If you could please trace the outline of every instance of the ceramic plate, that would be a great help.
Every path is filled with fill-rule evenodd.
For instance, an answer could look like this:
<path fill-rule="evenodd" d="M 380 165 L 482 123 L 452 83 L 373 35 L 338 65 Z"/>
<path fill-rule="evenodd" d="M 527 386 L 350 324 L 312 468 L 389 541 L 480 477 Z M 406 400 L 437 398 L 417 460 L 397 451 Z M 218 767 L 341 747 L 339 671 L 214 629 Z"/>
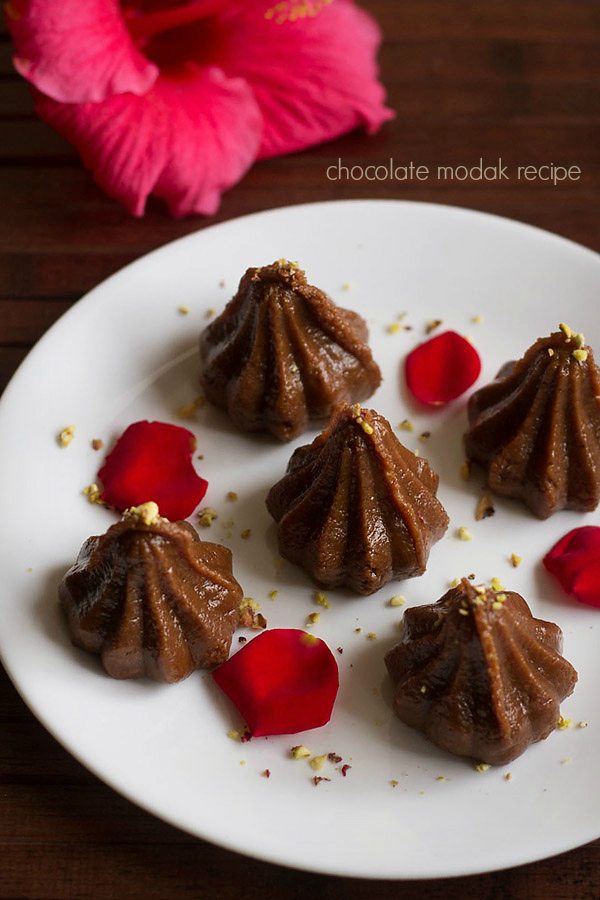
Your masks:
<path fill-rule="evenodd" d="M 201 231 L 149 254 L 94 289 L 52 328 L 23 363 L 0 403 L 3 588 L 0 595 L 0 650 L 9 675 L 36 716 L 69 751 L 107 783 L 144 808 L 192 834 L 253 857 L 317 872 L 372 878 L 439 877 L 481 872 L 533 861 L 576 846 L 600 836 L 600 720 L 596 717 L 600 664 L 597 629 L 600 613 L 565 598 L 539 564 L 544 552 L 571 527 L 600 521 L 598 514 L 560 513 L 541 523 L 516 503 L 497 500 L 494 518 L 473 520 L 482 482 L 460 479 L 466 399 L 434 413 L 411 407 L 401 377 L 404 354 L 421 339 L 429 319 L 472 336 L 485 364 L 480 384 L 564 319 L 600 347 L 600 256 L 532 227 L 475 212 L 418 203 L 365 201 L 307 205 L 260 213 Z M 94 480 L 104 454 L 90 448 L 93 437 L 109 443 L 131 422 L 145 418 L 183 424 L 195 431 L 203 458 L 196 466 L 211 484 L 205 500 L 220 516 L 201 536 L 227 543 L 233 549 L 235 573 L 246 594 L 261 602 L 270 626 L 302 627 L 314 606 L 312 585 L 298 568 L 278 564 L 275 534 L 263 502 L 269 486 L 282 475 L 293 448 L 313 438 L 314 430 L 288 446 L 235 432 L 225 414 L 207 405 L 184 424 L 175 412 L 198 394 L 197 338 L 211 310 L 221 311 L 247 266 L 265 264 L 284 256 L 301 262 L 312 282 L 369 320 L 373 351 L 385 380 L 369 404 L 396 424 L 408 416 L 415 432 L 398 432 L 403 442 L 426 455 L 441 476 L 440 496 L 452 519 L 447 536 L 433 548 L 426 574 L 364 598 L 335 590 L 315 632 L 336 649 L 342 683 L 331 724 L 316 731 L 237 744 L 226 735 L 241 719 L 205 672 L 174 686 L 115 681 L 104 675 L 96 659 L 70 646 L 57 602 L 57 583 L 87 536 L 105 531 L 115 514 L 86 502 L 81 489 Z M 557 621 L 565 633 L 565 655 L 579 671 L 580 683 L 561 711 L 575 726 L 555 733 L 507 767 L 477 772 L 470 762 L 447 755 L 395 719 L 382 656 L 397 640 L 402 610 L 385 605 L 398 592 L 412 605 L 437 601 L 455 577 L 474 572 L 480 581 L 494 576 L 527 598 L 535 615 Z M 335 752 L 351 767 L 344 778 L 333 763 L 320 773 L 332 779 L 314 787 L 308 762 L 291 760 L 288 749 L 300 742 L 317 754 Z M 74 422 L 77 436 L 67 449 L 58 448 L 56 433 Z M 389 334 L 388 327 L 403 312 L 412 329 Z M 463 524 L 473 532 L 472 542 L 458 541 L 454 531 Z M 519 569 L 509 565 L 511 552 L 524 557 Z M 240 495 L 236 504 L 224 500 L 228 490 Z"/>

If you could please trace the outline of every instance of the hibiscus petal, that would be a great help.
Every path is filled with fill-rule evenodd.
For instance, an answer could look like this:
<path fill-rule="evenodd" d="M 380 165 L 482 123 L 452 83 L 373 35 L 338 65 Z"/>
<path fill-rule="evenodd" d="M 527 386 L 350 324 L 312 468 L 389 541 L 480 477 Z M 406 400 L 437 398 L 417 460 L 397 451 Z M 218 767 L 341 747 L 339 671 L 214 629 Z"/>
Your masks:
<path fill-rule="evenodd" d="M 142 216 L 150 193 L 165 199 L 173 216 L 180 216 L 192 213 L 213 214 L 218 207 L 221 193 L 239 180 L 255 160 L 262 134 L 262 118 L 250 89 L 242 80 L 226 78 L 220 69 L 189 66 L 161 77 L 144 97 L 128 94 L 111 97 L 99 104 L 59 104 L 38 94 L 37 107 L 39 115 L 76 146 L 83 160 L 103 190 L 123 203 L 136 216 Z"/>
<path fill-rule="evenodd" d="M 244 77 L 252 87 L 265 121 L 260 157 L 292 152 L 333 139 L 360 126 L 372 133 L 395 114 L 385 106 L 385 91 L 378 79 L 376 56 L 381 40 L 380 30 L 373 19 L 350 0 L 334 0 L 327 5 L 321 1 L 285 2 L 255 0 L 242 4 L 231 2 L 218 18 L 224 33 L 219 48 L 219 64 L 228 74 Z"/>
<path fill-rule="evenodd" d="M 136 49 L 127 30 L 121 9 L 117 0 L 11 0 L 5 7 L 7 19 L 16 49 L 15 68 L 39 90 L 55 100 L 76 103 L 101 101 L 114 94 L 130 91 L 135 94 L 144 94 L 158 78 L 158 68 Z"/>

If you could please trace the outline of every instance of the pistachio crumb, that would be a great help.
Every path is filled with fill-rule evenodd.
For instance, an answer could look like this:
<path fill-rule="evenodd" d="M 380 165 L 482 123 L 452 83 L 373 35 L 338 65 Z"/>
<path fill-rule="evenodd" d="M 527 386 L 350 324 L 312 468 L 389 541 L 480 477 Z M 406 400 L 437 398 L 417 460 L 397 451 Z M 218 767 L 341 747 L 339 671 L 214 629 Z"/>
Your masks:
<path fill-rule="evenodd" d="M 588 722 L 584 720 L 577 722 L 577 727 L 580 729 L 584 729 L 588 727 Z"/>
<path fill-rule="evenodd" d="M 306 621 L 306 625 L 309 626 L 317 624 L 320 622 L 320 613 L 316 612 L 308 614 Z"/>
<path fill-rule="evenodd" d="M 492 609 L 497 611 L 502 609 L 503 608 L 503 604 L 501 602 L 495 601 L 492 604 Z"/>
<path fill-rule="evenodd" d="M 351 291 L 352 287 L 351 283 L 349 282 L 343 282 L 341 290 L 347 292 Z"/>
<path fill-rule="evenodd" d="M 227 732 L 227 737 L 234 741 L 236 741 L 240 742 L 241 740 L 241 734 L 238 730 L 232 729 Z"/>
<path fill-rule="evenodd" d="M 462 541 L 468 541 L 472 540 L 472 535 L 466 527 L 462 526 L 457 529 L 456 534 L 457 538 Z"/>
<path fill-rule="evenodd" d="M 446 780 L 446 776 L 442 775 L 438 775 L 435 780 L 438 782 L 443 782 Z"/>
<path fill-rule="evenodd" d="M 304 745 L 296 745 L 290 749 L 290 755 L 295 759 L 301 759 L 310 757 L 312 755 L 310 750 Z"/>
<path fill-rule="evenodd" d="M 399 783 L 399 781 L 395 779 L 391 779 L 390 782 L 389 782 L 392 787 L 397 787 Z"/>
<path fill-rule="evenodd" d="M 406 602 L 406 598 L 400 594 L 395 596 L 391 597 L 387 604 L 391 607 L 399 607 L 403 606 Z"/>
<path fill-rule="evenodd" d="M 558 730 L 566 730 L 570 728 L 572 724 L 572 719 L 566 718 L 561 715 L 558 722 L 557 727 Z"/>
<path fill-rule="evenodd" d="M 475 315 L 471 317 L 471 322 L 474 324 L 481 324 L 483 321 L 483 316 L 479 314 Z"/>
<path fill-rule="evenodd" d="M 246 528 L 240 533 L 240 537 L 245 540 L 247 540 L 251 535 L 251 530 L 250 528 Z"/>
<path fill-rule="evenodd" d="M 475 511 L 475 517 L 476 521 L 480 521 L 486 518 L 493 516 L 495 513 L 495 508 L 491 499 L 488 495 L 483 495 L 478 502 Z"/>
<path fill-rule="evenodd" d="M 522 557 L 514 553 L 512 553 L 510 557 L 510 561 L 513 567 L 517 568 L 522 562 Z"/>
<path fill-rule="evenodd" d="M 214 308 L 208 308 L 205 315 L 207 319 L 211 318 L 214 316 L 215 312 Z M 226 283 L 222 282 L 218 285 L 221 287 L 224 287 Z"/>
<path fill-rule="evenodd" d="M 570 757 L 564 757 L 566 758 L 562 758 L 560 762 L 561 762 L 562 765 L 570 764 L 572 762 L 572 758 Z"/>
<path fill-rule="evenodd" d="M 226 495 L 226 499 L 231 502 L 234 502 L 238 500 L 238 495 L 237 493 L 233 491 L 229 491 Z"/>
<path fill-rule="evenodd" d="M 330 602 L 326 596 L 320 592 L 316 592 L 314 597 L 314 601 L 317 605 L 321 606 L 326 609 L 329 609 L 331 606 Z"/>
<path fill-rule="evenodd" d="M 245 766 L 247 763 L 248 762 L 244 759 L 242 759 L 239 761 L 239 765 L 241 766 Z"/>
<path fill-rule="evenodd" d="M 431 432 L 429 431 L 425 431 L 420 434 L 418 439 L 422 442 L 426 442 L 431 436 Z"/>
<path fill-rule="evenodd" d="M 90 503 L 95 504 L 104 505 L 101 499 L 101 492 L 99 487 L 96 483 L 92 483 L 83 489 L 82 493 L 85 495 Z"/>
<path fill-rule="evenodd" d="M 158 505 L 153 500 L 140 505 L 126 509 L 123 513 L 123 519 L 139 520 L 144 524 L 149 526 L 157 523 L 160 517 Z"/>
<path fill-rule="evenodd" d="M 588 358 L 589 353 L 586 349 L 578 348 L 572 352 L 572 356 L 580 363 L 584 363 Z"/>
<path fill-rule="evenodd" d="M 491 580 L 491 585 L 492 589 L 496 592 L 501 591 L 505 588 L 498 577 L 493 577 Z"/>
<path fill-rule="evenodd" d="M 59 433 L 58 438 L 58 442 L 61 448 L 65 448 L 71 443 L 74 438 L 76 429 L 76 425 L 68 425 Z"/>
<path fill-rule="evenodd" d="M 450 583 L 450 588 L 456 588 L 460 583 L 460 579 L 456 578 L 454 578 Z"/>
<path fill-rule="evenodd" d="M 549 348 L 548 347 L 547 352 L 550 357 L 553 357 L 555 354 L 555 352 L 553 348 Z"/>
<path fill-rule="evenodd" d="M 198 396 L 194 400 L 182 405 L 177 408 L 176 413 L 179 418 L 186 419 L 192 418 L 198 409 L 204 405 L 206 399 L 202 396 Z"/>
<path fill-rule="evenodd" d="M 210 527 L 212 523 L 218 516 L 216 510 L 210 507 L 202 508 L 197 514 L 198 523 L 203 527 Z"/>
<path fill-rule="evenodd" d="M 490 764 L 483 762 L 479 762 L 474 767 L 477 772 L 482 773 L 487 772 L 490 768 Z"/>
<path fill-rule="evenodd" d="M 366 636 L 368 640 L 373 641 L 377 640 L 377 636 L 376 632 L 368 632 Z"/>
<path fill-rule="evenodd" d="M 322 755 L 314 756 L 309 763 L 310 767 L 315 771 L 321 771 L 323 768 L 327 760 L 327 753 Z"/>
<path fill-rule="evenodd" d="M 178 306 L 177 311 L 182 315 L 186 315 L 190 313 L 190 307 L 186 305 L 182 305 Z"/>
<path fill-rule="evenodd" d="M 278 590 L 273 590 L 269 592 L 268 597 L 269 599 L 273 601 L 277 599 L 278 594 Z"/>
<path fill-rule="evenodd" d="M 506 594 L 502 592 L 498 593 L 497 592 L 496 601 L 502 604 L 504 604 L 507 598 Z"/>
<path fill-rule="evenodd" d="M 513 776 L 511 772 L 506 772 L 503 777 L 506 782 L 511 781 Z"/>
<path fill-rule="evenodd" d="M 408 432 L 414 432 L 414 425 L 406 418 L 400 422 L 398 426 L 399 429 L 404 430 Z"/>
<path fill-rule="evenodd" d="M 559 328 L 568 339 L 572 337 L 573 333 L 572 329 L 566 324 L 566 323 L 563 322 L 559 323 Z"/>
<path fill-rule="evenodd" d="M 398 322 L 394 322 L 389 324 L 386 329 L 389 334 L 395 334 L 403 330 L 403 326 Z"/>

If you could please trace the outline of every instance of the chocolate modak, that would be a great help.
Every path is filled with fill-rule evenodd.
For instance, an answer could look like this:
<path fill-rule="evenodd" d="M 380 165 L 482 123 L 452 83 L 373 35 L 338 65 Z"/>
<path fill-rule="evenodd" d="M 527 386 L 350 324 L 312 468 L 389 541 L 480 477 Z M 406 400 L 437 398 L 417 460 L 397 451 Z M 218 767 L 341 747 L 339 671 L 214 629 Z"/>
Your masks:
<path fill-rule="evenodd" d="M 227 412 L 237 427 L 246 431 L 266 431 L 287 442 L 308 428 L 310 420 L 326 419 L 338 403 L 364 400 L 371 396 L 381 382 L 381 373 L 371 354 L 366 323 L 357 313 L 340 308 L 321 290 L 308 284 L 305 274 L 296 263 L 280 260 L 262 268 L 250 268 L 241 279 L 238 290 L 221 315 L 205 329 L 201 336 L 201 379 L 206 397 Z"/>
<path fill-rule="evenodd" d="M 162 682 L 176 682 L 186 677 L 195 669 L 212 667 L 227 660 L 233 633 L 238 623 L 242 589 L 233 576 L 231 551 L 223 546 L 202 541 L 188 522 L 172 522 L 160 517 L 156 503 L 147 503 L 125 512 L 122 519 L 101 536 L 90 537 L 83 546 L 76 561 L 60 583 L 59 593 L 73 643 L 80 648 L 99 655 L 106 673 L 116 678 L 135 678 L 143 676 Z"/>
<path fill-rule="evenodd" d="M 497 494 L 523 501 L 539 518 L 544 519 L 563 508 L 584 511 L 595 510 L 600 500 L 600 373 L 594 362 L 592 349 L 585 344 L 584 336 L 561 324 L 559 331 L 536 341 L 519 361 L 507 364 L 492 383 L 475 392 L 470 400 L 468 410 L 470 427 L 465 436 L 465 448 L 468 459 L 485 467 L 488 487 Z"/>
<path fill-rule="evenodd" d="M 395 712 L 404 723 L 423 732 L 434 744 L 452 753 L 495 765 L 505 764 L 519 756 L 531 743 L 544 739 L 557 727 L 560 718 L 559 703 L 572 693 L 577 680 L 577 672 L 562 656 L 562 632 L 556 624 L 534 618 L 525 600 L 517 593 L 474 586 L 465 578 L 436 603 L 407 609 L 404 615 L 402 640 L 384 658 L 395 687 Z"/>
<path fill-rule="evenodd" d="M 269 491 L 266 507 L 278 524 L 279 547 L 282 556 L 305 569 L 316 583 L 327 588 L 346 586 L 361 594 L 371 594 L 393 579 L 403 579 L 422 574 L 425 570 L 431 546 L 443 536 L 448 526 L 448 517 L 436 494 L 439 478 L 426 461 L 418 457 L 400 443 L 387 420 L 376 412 L 356 405 L 338 407 L 324 431 L 309 445 L 302 446 L 292 454 L 285 476 Z"/>

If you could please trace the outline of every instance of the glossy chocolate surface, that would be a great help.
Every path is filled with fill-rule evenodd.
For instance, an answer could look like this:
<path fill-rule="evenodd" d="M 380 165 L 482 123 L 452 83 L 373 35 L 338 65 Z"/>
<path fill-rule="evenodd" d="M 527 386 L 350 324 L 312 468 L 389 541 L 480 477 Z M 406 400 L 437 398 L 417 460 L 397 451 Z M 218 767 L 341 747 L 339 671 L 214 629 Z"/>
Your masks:
<path fill-rule="evenodd" d="M 267 431 L 282 440 L 289 440 L 306 430 L 310 421 L 326 419 L 339 402 L 360 401 L 372 395 L 381 382 L 381 373 L 371 354 L 366 323 L 358 314 L 338 307 L 321 290 L 308 284 L 304 272 L 295 264 L 282 260 L 261 268 L 250 268 L 243 276 L 236 294 L 219 317 L 205 329 L 201 337 L 201 379 L 207 399 L 227 411 L 237 427 L 247 431 Z"/>
<path fill-rule="evenodd" d="M 404 612 L 402 640 L 386 655 L 385 662 L 395 686 L 395 712 L 404 723 L 423 732 L 435 744 L 452 753 L 496 765 L 508 763 L 521 754 L 532 743 L 546 738 L 557 726 L 560 714 L 559 703 L 573 692 L 578 674 L 562 656 L 562 633 L 557 625 L 534 618 L 525 600 L 515 592 L 477 591 L 465 578 L 457 587 L 447 592 L 437 603 L 408 609 Z"/>
<path fill-rule="evenodd" d="M 425 460 L 416 456 L 399 442 L 386 419 L 374 411 L 362 409 L 357 405 L 337 408 L 326 429 L 311 444 L 298 448 L 290 459 L 286 475 L 271 489 L 267 498 L 268 510 L 278 524 L 280 555 L 304 568 L 317 584 L 329 588 L 344 585 L 361 594 L 371 594 L 393 579 L 409 578 L 424 573 L 431 546 L 446 532 L 448 524 L 446 512 L 436 496 L 438 477 Z"/>
<path fill-rule="evenodd" d="M 519 361 L 504 367 L 495 381 L 474 393 L 469 404 L 469 429 L 464 437 L 467 458 L 485 467 L 488 487 L 498 495 L 522 500 L 539 518 L 544 519 L 563 508 L 584 511 L 595 510 L 600 500 L 600 375 L 589 346 L 578 347 L 577 334 L 570 337 L 560 331 L 537 341 Z M 572 354 L 580 350 L 586 358 L 580 361 Z"/>
<path fill-rule="evenodd" d="M 237 626 L 242 590 L 232 574 L 231 552 L 223 546 L 201 541 L 192 526 L 185 522 L 171 522 L 161 519 L 150 525 L 126 519 L 110 527 L 106 534 L 89 538 L 81 549 L 77 561 L 65 575 L 59 587 L 59 594 L 73 642 L 76 646 L 99 655 L 106 672 L 116 678 L 134 678 L 145 676 L 158 681 L 174 682 L 185 678 L 195 669 L 215 666 L 227 659 L 233 632 Z"/>

